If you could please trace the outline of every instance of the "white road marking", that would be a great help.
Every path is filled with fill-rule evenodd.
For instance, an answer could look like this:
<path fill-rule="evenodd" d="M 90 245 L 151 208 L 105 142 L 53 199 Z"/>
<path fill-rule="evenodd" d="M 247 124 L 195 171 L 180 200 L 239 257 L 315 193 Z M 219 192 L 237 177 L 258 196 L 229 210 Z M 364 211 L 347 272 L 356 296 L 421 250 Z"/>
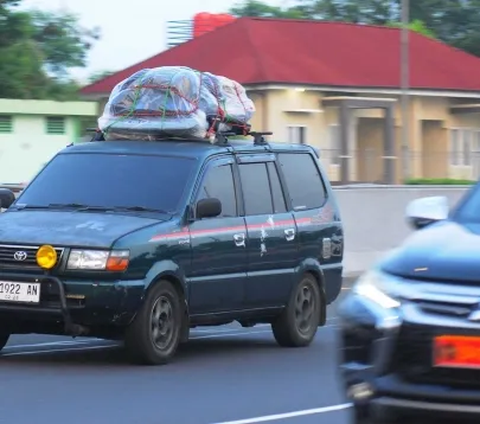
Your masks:
<path fill-rule="evenodd" d="M 295 412 L 277 414 L 246 419 L 237 420 L 215 423 L 216 424 L 252 424 L 265 422 L 282 420 L 286 419 L 293 418 L 310 415 L 316 415 L 326 413 L 334 412 L 351 408 L 353 404 L 347 403 L 346 404 L 342 404 L 324 407 L 316 408 L 305 410 L 293 411 Z"/>

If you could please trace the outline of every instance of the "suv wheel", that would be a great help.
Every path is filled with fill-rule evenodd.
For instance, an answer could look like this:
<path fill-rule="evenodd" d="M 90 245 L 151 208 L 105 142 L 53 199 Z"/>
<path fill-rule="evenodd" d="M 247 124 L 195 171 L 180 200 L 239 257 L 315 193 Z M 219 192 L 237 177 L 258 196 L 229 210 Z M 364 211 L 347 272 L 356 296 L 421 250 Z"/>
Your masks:
<path fill-rule="evenodd" d="M 176 290 L 170 282 L 163 280 L 154 285 L 148 293 L 142 306 L 133 321 L 127 329 L 125 336 L 125 344 L 127 351 L 135 362 L 150 365 L 159 365 L 168 363 L 176 352 L 181 338 L 183 309 L 180 297 Z"/>
<path fill-rule="evenodd" d="M 10 333 L 6 332 L 0 332 L 0 351 L 7 345 L 10 335 Z"/>
<path fill-rule="evenodd" d="M 280 346 L 289 347 L 301 347 L 309 345 L 312 341 L 317 331 L 320 319 L 321 308 L 324 307 L 321 303 L 321 298 L 317 281 L 312 275 L 306 274 L 293 291 L 286 307 L 279 316 L 272 324 L 272 328 L 275 339 Z"/>

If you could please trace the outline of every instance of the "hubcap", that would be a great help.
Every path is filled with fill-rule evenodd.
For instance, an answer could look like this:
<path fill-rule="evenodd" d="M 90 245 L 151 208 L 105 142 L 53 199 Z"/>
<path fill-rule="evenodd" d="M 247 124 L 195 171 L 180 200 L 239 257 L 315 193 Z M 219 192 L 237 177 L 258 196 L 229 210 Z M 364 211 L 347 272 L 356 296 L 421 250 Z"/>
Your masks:
<path fill-rule="evenodd" d="M 300 332 L 304 334 L 309 333 L 312 327 L 315 309 L 315 300 L 312 288 L 308 285 L 303 285 L 300 289 L 297 294 L 295 304 L 295 319 L 297 328 Z"/>
<path fill-rule="evenodd" d="M 174 332 L 174 325 L 173 310 L 171 302 L 166 296 L 160 296 L 156 301 L 152 309 L 151 320 L 151 337 L 154 344 L 158 349 L 162 350 L 167 349 L 173 338 Z"/>

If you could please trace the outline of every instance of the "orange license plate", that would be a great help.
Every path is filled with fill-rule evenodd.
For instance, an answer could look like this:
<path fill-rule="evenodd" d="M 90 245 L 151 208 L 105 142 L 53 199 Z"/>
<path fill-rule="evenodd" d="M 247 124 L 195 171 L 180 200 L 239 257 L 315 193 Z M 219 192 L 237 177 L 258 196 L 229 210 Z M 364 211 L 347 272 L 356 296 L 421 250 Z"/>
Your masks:
<path fill-rule="evenodd" d="M 433 345 L 433 365 L 437 367 L 475 368 L 480 368 L 480 337 L 460 336 L 454 336 L 444 335 L 434 338 Z"/>

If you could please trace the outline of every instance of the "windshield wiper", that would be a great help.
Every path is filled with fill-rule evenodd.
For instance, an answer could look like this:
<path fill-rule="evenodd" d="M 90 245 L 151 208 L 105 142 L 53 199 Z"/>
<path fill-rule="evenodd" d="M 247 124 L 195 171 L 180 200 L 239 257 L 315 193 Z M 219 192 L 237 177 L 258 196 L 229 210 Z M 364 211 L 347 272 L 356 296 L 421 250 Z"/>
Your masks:
<path fill-rule="evenodd" d="M 16 209 L 73 209 L 77 211 L 98 211 L 102 212 L 113 211 L 142 212 L 153 212 L 166 214 L 170 214 L 170 213 L 161 209 L 151 208 L 140 206 L 101 206 L 89 205 L 77 203 L 51 203 L 47 205 L 27 205 L 29 204 L 16 205 Z"/>
<path fill-rule="evenodd" d="M 111 209 L 120 211 L 145 212 L 153 212 L 166 214 L 170 215 L 170 213 L 164 210 L 156 208 L 151 208 L 140 206 L 116 206 Z"/>

